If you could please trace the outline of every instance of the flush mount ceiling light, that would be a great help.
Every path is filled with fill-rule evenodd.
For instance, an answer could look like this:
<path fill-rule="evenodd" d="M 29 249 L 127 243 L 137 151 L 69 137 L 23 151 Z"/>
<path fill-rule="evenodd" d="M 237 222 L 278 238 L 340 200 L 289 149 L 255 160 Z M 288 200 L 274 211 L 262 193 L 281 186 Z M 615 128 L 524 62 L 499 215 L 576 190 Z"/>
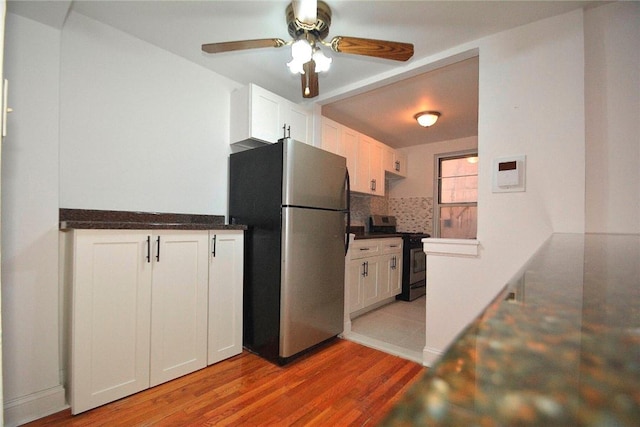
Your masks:
<path fill-rule="evenodd" d="M 425 111 L 423 112 L 417 113 L 414 117 L 421 126 L 425 127 L 429 127 L 436 123 L 441 114 L 435 111 Z"/>

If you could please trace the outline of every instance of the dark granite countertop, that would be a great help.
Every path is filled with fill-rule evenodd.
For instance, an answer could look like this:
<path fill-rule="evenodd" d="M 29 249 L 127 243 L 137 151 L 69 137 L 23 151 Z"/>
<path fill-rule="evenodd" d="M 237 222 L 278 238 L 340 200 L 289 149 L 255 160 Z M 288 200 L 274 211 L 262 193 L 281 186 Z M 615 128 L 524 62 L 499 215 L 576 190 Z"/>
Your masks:
<path fill-rule="evenodd" d="M 247 230 L 247 225 L 224 224 L 224 215 L 205 215 L 170 213 L 140 212 L 78 209 L 59 209 L 59 230 L 84 229 L 169 229 L 192 230 Z"/>
<path fill-rule="evenodd" d="M 350 226 L 349 232 L 354 235 L 354 239 L 357 240 L 369 239 L 388 238 L 402 237 L 402 233 L 384 233 L 376 232 L 372 233 L 365 231 L 365 226 Z"/>
<path fill-rule="evenodd" d="M 361 234 L 355 234 L 355 240 L 373 239 L 386 238 L 398 238 L 402 237 L 402 234 L 394 233 L 363 233 Z"/>
<path fill-rule="evenodd" d="M 389 426 L 421 425 L 438 426 L 499 426 L 522 425 L 560 426 L 640 426 L 640 235 L 555 234 L 549 239 L 521 272 L 474 322 L 460 335 L 435 366 L 406 393 L 383 424 Z"/>

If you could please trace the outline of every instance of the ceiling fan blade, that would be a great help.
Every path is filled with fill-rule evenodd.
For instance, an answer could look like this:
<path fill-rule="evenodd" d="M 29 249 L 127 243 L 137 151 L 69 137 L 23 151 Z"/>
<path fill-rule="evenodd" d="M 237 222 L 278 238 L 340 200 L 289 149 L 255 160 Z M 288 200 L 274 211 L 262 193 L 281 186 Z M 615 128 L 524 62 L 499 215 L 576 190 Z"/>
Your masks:
<path fill-rule="evenodd" d="M 414 50 L 413 44 L 398 42 L 342 36 L 337 36 L 332 39 L 330 43 L 332 50 L 337 52 L 375 57 L 399 61 L 406 61 L 413 56 Z"/>
<path fill-rule="evenodd" d="M 284 40 L 277 38 L 270 38 L 266 39 L 259 39 L 227 42 L 203 44 L 202 47 L 202 51 L 213 54 L 214 53 L 220 53 L 224 52 L 257 48 L 276 47 L 281 47 L 287 44 Z"/>
<path fill-rule="evenodd" d="M 300 22 L 311 26 L 315 24 L 317 20 L 317 0 L 293 0 L 292 2 L 294 13 L 295 18 Z"/>
<path fill-rule="evenodd" d="M 305 73 L 301 75 L 302 90 L 303 98 L 313 98 L 319 95 L 319 88 L 318 75 L 315 70 L 315 62 L 312 60 L 302 65 Z"/>

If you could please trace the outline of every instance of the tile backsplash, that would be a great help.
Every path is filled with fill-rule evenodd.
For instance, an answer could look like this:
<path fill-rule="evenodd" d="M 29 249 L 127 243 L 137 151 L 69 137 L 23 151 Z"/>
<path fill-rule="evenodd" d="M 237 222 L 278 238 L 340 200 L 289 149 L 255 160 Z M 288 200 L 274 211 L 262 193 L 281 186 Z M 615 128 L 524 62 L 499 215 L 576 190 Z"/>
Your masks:
<path fill-rule="evenodd" d="M 409 198 L 390 198 L 388 203 L 389 209 L 388 214 L 396 217 L 397 221 L 397 230 L 404 232 L 417 232 L 433 234 L 433 197 L 411 197 Z"/>
<path fill-rule="evenodd" d="M 369 217 L 372 215 L 388 215 L 389 207 L 389 200 L 387 197 L 371 196 L 352 193 L 351 196 L 351 224 L 354 226 L 364 226 L 366 231 L 369 231 Z"/>
<path fill-rule="evenodd" d="M 433 234 L 433 197 L 425 197 L 394 198 L 364 195 L 360 194 L 352 193 L 351 198 L 351 224 L 354 226 L 364 226 L 367 231 L 369 230 L 369 217 L 372 215 L 394 215 L 397 219 L 397 227 L 398 231 L 407 232 L 419 232 Z"/>

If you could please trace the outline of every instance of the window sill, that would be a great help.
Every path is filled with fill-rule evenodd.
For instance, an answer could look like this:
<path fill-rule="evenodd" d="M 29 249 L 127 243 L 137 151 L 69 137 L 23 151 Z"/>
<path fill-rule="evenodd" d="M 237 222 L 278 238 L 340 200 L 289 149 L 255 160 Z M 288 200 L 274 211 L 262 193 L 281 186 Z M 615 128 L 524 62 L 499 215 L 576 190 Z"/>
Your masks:
<path fill-rule="evenodd" d="M 476 239 L 460 239 L 438 238 L 428 238 L 422 240 L 424 252 L 428 255 L 453 256 L 468 257 L 477 257 L 479 254 L 479 250 L 480 242 Z"/>

